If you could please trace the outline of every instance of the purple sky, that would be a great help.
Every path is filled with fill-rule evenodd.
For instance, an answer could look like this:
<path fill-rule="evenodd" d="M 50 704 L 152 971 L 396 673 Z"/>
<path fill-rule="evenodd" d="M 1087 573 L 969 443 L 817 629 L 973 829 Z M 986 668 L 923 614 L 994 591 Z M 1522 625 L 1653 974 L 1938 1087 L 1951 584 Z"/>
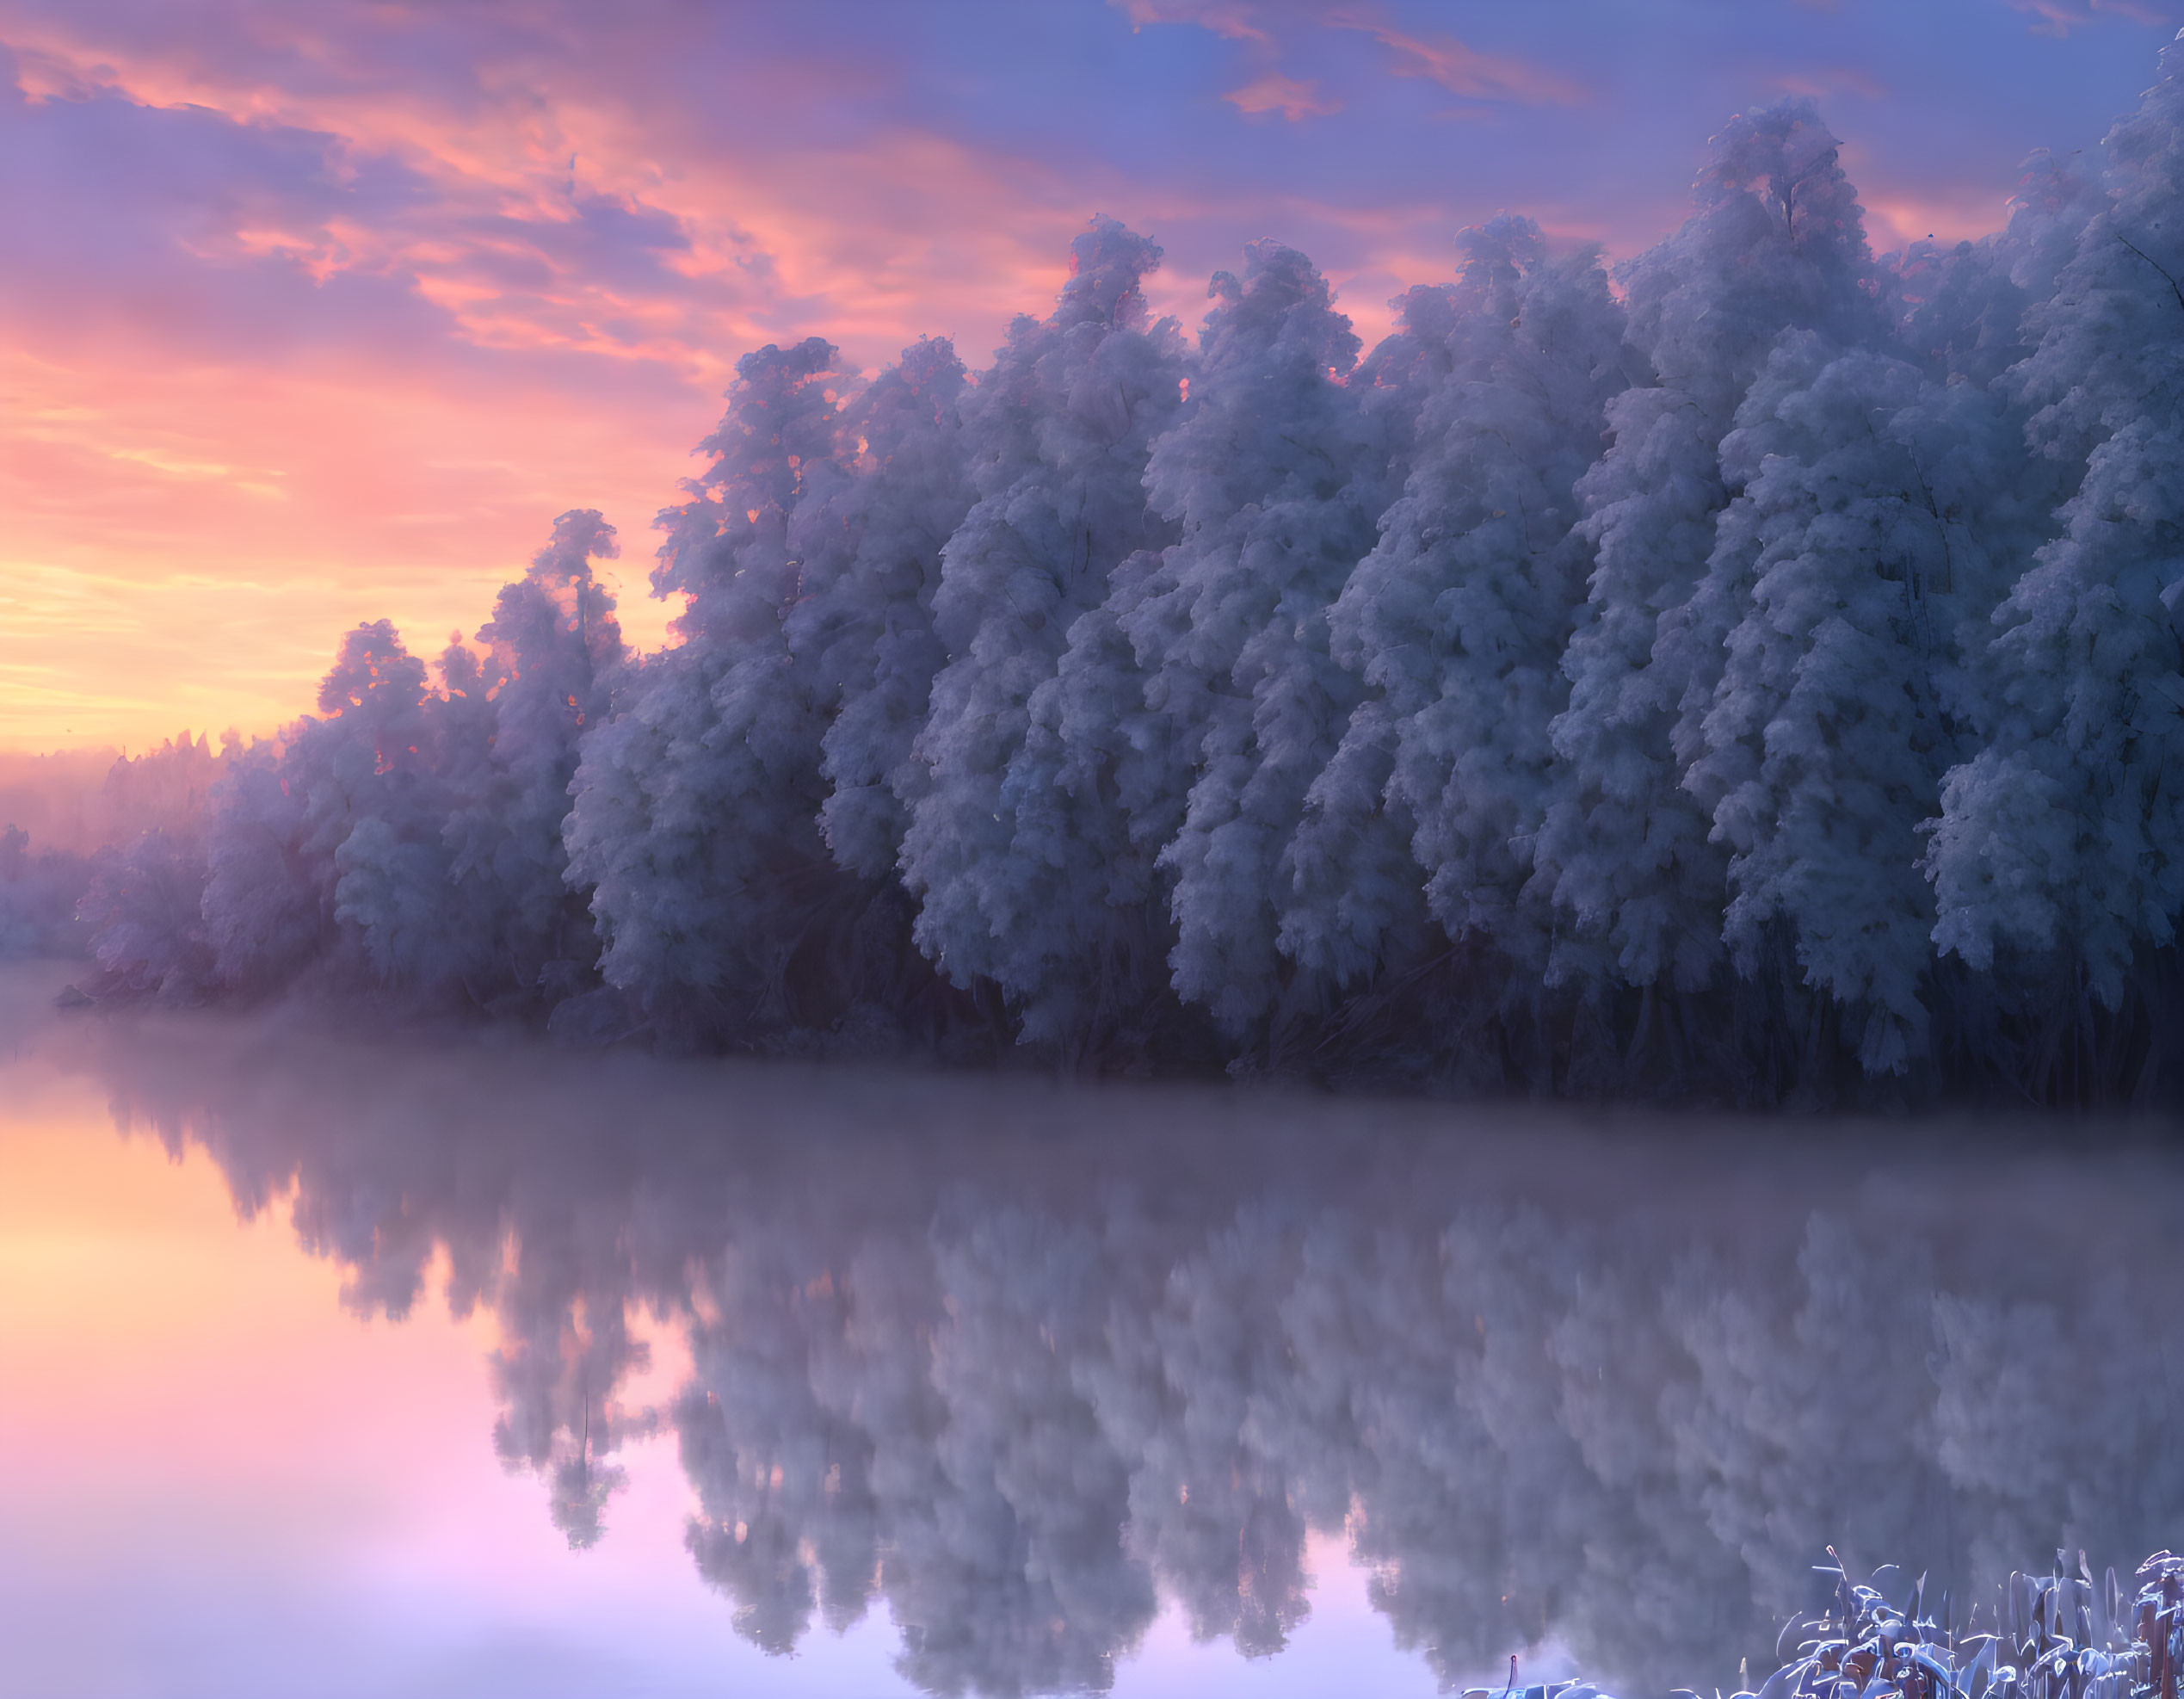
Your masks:
<path fill-rule="evenodd" d="M 740 352 L 818 331 L 871 367 L 921 331 L 953 335 L 975 368 L 1016 311 L 1045 312 L 1083 220 L 1107 211 L 1166 244 L 1157 303 L 1196 325 L 1207 275 L 1260 235 L 1300 245 L 1332 276 L 1369 341 L 1398 288 L 1450 274 L 1455 232 L 1505 207 L 1626 255 L 1674 226 L 1706 136 L 1738 108 L 1792 91 L 1818 96 L 1863 193 L 1877 246 L 1992 228 L 2032 149 L 2088 150 L 2145 84 L 2184 11 L 2181 0 L 1591 0 L 1323 6 L 1263 0 L 1009 0 L 998 3 L 248 3 L 239 0 L 0 0 L 0 204 L 9 235 L 0 292 L 0 747 L 144 738 L 187 723 L 263 730 L 304 706 L 342 626 L 388 614 L 423 648 L 472 627 L 563 508 L 601 506 L 624 530 L 626 602 L 641 602 L 651 512 L 671 499 Z M 665 613 L 631 609 L 635 633 L 656 633 Z"/>

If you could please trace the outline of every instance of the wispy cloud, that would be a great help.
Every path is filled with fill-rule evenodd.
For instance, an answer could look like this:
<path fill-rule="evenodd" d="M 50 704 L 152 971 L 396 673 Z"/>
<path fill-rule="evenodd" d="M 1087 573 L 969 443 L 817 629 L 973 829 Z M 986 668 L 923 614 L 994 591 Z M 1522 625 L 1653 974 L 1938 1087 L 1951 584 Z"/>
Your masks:
<path fill-rule="evenodd" d="M 2144 0 L 2005 0 L 2012 9 L 2033 15 L 2033 32 L 2061 38 L 2073 30 L 2112 18 L 2149 28 L 2169 28 L 2177 23 L 2176 9 L 2146 3 Z"/>
<path fill-rule="evenodd" d="M 1330 25 L 1368 34 L 1392 53 L 1394 75 L 1424 78 L 1463 98 L 1531 104 L 1568 105 L 1583 102 L 1584 91 L 1573 79 L 1529 61 L 1479 52 L 1453 35 L 1409 33 L 1397 27 L 1378 9 L 1343 7 L 1329 14 Z"/>
<path fill-rule="evenodd" d="M 1244 87 L 1225 94 L 1222 98 L 1249 115 L 1276 111 L 1293 123 L 1308 116 L 1330 114 L 1342 109 L 1342 101 L 1322 92 L 1317 83 L 1295 80 L 1270 71 Z"/>
<path fill-rule="evenodd" d="M 1805 66 L 1771 77 L 1769 85 L 1781 93 L 1825 101 L 1847 96 L 1865 102 L 1877 102 L 1887 99 L 1891 92 L 1887 84 L 1872 72 L 1856 66 Z"/>
<path fill-rule="evenodd" d="M 1111 0 L 1129 19 L 1134 29 L 1148 24 L 1192 24 L 1226 38 L 1266 43 L 1271 39 L 1255 20 L 1255 8 L 1247 0 Z"/>

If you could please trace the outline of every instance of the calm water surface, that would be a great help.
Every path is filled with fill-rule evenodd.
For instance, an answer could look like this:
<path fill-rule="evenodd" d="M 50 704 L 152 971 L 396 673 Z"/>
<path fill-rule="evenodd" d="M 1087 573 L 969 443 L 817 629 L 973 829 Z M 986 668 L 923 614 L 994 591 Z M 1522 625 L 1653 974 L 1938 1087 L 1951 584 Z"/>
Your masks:
<path fill-rule="evenodd" d="M 1700 1126 L 1170 1090 L 1058 1090 L 1036 1084 L 345 1041 L 293 1022 L 55 1016 L 52 974 L 21 970 L 0 990 L 0 1694 L 113 1696 L 1117 1694 L 1407 1694 L 1580 1671 L 1636 1696 L 1768 1668 L 1782 1619 L 1812 1603 L 1829 1545 L 1855 1567 L 1896 1560 L 1963 1599 L 2064 1548 L 2119 1566 L 2184 1538 L 2183 1170 L 2156 1145 L 2108 1140 L 2041 1153 L 2007 1129 Z"/>

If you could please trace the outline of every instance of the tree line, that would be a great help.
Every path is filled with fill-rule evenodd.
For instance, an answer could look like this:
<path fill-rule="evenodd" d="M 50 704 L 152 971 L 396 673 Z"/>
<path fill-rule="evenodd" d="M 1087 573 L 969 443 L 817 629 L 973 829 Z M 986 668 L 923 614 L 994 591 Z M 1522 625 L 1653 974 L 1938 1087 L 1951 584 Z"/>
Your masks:
<path fill-rule="evenodd" d="M 1367 352 L 1309 259 L 1269 241 L 1214 278 L 1196 341 L 1144 303 L 1159 247 L 1108 218 L 1092 220 L 1052 312 L 1020 318 L 975 378 L 942 338 L 867 378 L 819 337 L 747 355 L 651 578 L 684 607 L 659 652 L 632 652 L 594 565 L 618 550 L 600 514 L 572 511 L 479 630 L 426 664 L 385 621 L 349 633 L 310 718 L 228 752 L 202 819 L 105 854 L 81 901 L 104 996 L 199 1000 L 318 988 L 543 1022 L 570 1041 L 1055 1061 L 1070 1068 L 1272 1072 L 1436 1089 L 1821 1104 L 1976 1097 L 2147 1103 L 2173 1093 L 2184 838 L 2184 56 L 2170 48 L 2158 83 L 2110 135 L 2098 178 L 2036 158 L 1996 234 L 1876 257 L 1833 137 L 1804 100 L 1741 114 L 1712 140 L 1685 225 L 1617 269 L 1510 214 L 1465 232 L 1456 279 L 1404 294 L 1394 334 Z"/>

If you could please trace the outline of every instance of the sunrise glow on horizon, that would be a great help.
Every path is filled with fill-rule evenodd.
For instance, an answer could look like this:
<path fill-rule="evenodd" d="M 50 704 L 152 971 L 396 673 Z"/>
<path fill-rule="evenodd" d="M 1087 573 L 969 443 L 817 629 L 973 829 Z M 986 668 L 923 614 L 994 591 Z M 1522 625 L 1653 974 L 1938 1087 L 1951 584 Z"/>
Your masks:
<path fill-rule="evenodd" d="M 0 282 L 0 749 L 145 745 L 182 728 L 266 733 L 305 710 L 344 629 L 387 616 L 423 653 L 477 626 L 565 509 L 598 507 L 621 531 L 621 618 L 641 647 L 657 645 L 671 610 L 646 594 L 653 513 L 677 499 L 739 355 L 821 333 L 869 372 L 922 333 L 951 336 L 975 373 L 1016 312 L 1046 311 L 1086 217 L 1109 212 L 1164 245 L 1151 303 L 1195 328 L 1208 275 L 1266 234 L 1311 253 L 1369 344 L 1389 328 L 1391 295 L 1453 274 L 1455 232 L 1506 207 L 1536 217 L 1553 241 L 1631 255 L 1675 227 L 1706 136 L 1742 105 L 1794 92 L 1821 100 L 1881 250 L 1996 228 L 2028 151 L 2088 149 L 2146 83 L 2179 7 L 1957 0 L 1906 19 L 1862 0 L 1736 12 L 1698 3 L 1534 9 L 1424 3 L 1323 8 L 1242 0 L 1131 0 L 772 18 L 760 7 L 582 9 L 10 3 L 0 4 L 0 120 L 14 255 Z"/>

